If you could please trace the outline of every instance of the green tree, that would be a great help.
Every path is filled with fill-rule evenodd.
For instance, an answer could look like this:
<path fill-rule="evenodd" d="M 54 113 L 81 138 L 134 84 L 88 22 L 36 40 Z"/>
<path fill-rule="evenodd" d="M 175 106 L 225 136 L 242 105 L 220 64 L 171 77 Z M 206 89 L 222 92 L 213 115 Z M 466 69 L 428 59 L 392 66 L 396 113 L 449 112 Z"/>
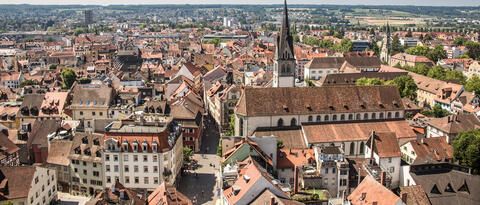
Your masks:
<path fill-rule="evenodd" d="M 75 82 L 76 78 L 77 77 L 75 72 L 72 69 L 68 68 L 62 71 L 61 75 L 63 82 L 62 88 L 63 87 L 65 89 L 70 89 L 74 82 Z"/>
<path fill-rule="evenodd" d="M 54 70 L 57 69 L 57 65 L 55 64 L 51 64 L 49 67 L 50 70 Z"/>
<path fill-rule="evenodd" d="M 476 74 L 466 81 L 465 87 L 465 90 L 469 92 L 475 92 L 475 93 L 477 96 L 480 95 L 480 76 L 479 78 Z"/>
<path fill-rule="evenodd" d="M 392 42 L 392 53 L 394 54 L 399 53 L 404 51 L 404 49 L 400 42 L 400 40 L 398 36 L 399 35 L 395 35 L 394 37 L 393 35 Z"/>
<path fill-rule="evenodd" d="M 410 71 L 414 72 L 418 74 L 425 75 L 425 76 L 427 75 L 430 68 L 424 64 L 417 64 L 419 65 L 415 65 L 413 68 L 412 67 Z"/>
<path fill-rule="evenodd" d="M 338 52 L 350 52 L 352 50 L 353 44 L 351 41 L 352 40 L 346 39 L 342 39 L 342 40 L 339 44 L 335 44 L 333 47 L 334 50 Z"/>
<path fill-rule="evenodd" d="M 445 69 L 441 68 L 443 67 L 437 66 L 432 67 L 429 71 L 428 70 L 427 76 L 433 78 L 437 79 L 442 80 L 445 78 L 445 73 L 446 75 Z"/>
<path fill-rule="evenodd" d="M 468 56 L 469 54 L 470 58 L 478 60 L 480 59 L 480 43 L 471 41 L 469 41 L 465 43 L 465 45 L 468 51 Z"/>
<path fill-rule="evenodd" d="M 390 80 L 387 84 L 395 85 L 398 89 L 402 98 L 416 99 L 417 94 L 417 86 L 414 81 L 412 77 L 408 75 L 403 75 L 405 76 L 401 76 L 394 78 L 391 82 Z"/>
<path fill-rule="evenodd" d="M 429 51 L 425 56 L 431 60 L 435 62 L 439 61 L 439 60 L 447 58 L 447 54 L 445 50 L 444 50 L 442 46 L 436 46 L 434 49 Z"/>
<path fill-rule="evenodd" d="M 217 47 L 220 45 L 221 41 L 221 39 L 219 38 L 215 38 L 206 42 L 207 43 L 214 44 L 216 48 Z"/>
<path fill-rule="evenodd" d="M 356 82 L 356 85 L 359 86 L 366 86 L 379 85 L 383 85 L 384 83 L 381 79 L 377 78 L 373 78 L 361 77 L 363 78 L 359 78 Z"/>
<path fill-rule="evenodd" d="M 454 39 L 454 44 L 457 46 L 463 46 L 467 40 L 468 39 L 466 39 L 463 37 L 458 37 Z"/>
<path fill-rule="evenodd" d="M 444 80 L 449 81 L 455 82 L 461 84 L 465 84 L 466 80 L 466 75 L 465 77 L 461 71 L 454 70 L 450 70 L 448 69 L 445 74 Z"/>
<path fill-rule="evenodd" d="M 234 114 L 230 114 L 229 119 L 229 126 L 226 132 L 225 133 L 226 136 L 232 136 L 234 135 L 235 125 L 235 116 Z"/>
<path fill-rule="evenodd" d="M 480 130 L 476 129 L 478 130 L 473 130 L 461 133 L 453 140 L 452 144 L 454 151 L 454 155 L 455 159 L 459 161 L 460 164 L 470 167 L 477 173 L 480 171 Z"/>
<path fill-rule="evenodd" d="M 405 52 L 412 55 L 425 56 L 429 53 L 430 49 L 428 47 L 424 46 L 416 46 L 414 47 L 408 48 Z"/>
<path fill-rule="evenodd" d="M 183 157 L 185 162 L 190 162 L 191 158 L 193 155 L 193 150 L 188 147 L 183 147 Z"/>
<path fill-rule="evenodd" d="M 433 106 L 432 112 L 433 116 L 437 118 L 441 118 L 446 116 L 450 113 L 448 111 L 444 109 L 438 104 L 437 104 Z"/>

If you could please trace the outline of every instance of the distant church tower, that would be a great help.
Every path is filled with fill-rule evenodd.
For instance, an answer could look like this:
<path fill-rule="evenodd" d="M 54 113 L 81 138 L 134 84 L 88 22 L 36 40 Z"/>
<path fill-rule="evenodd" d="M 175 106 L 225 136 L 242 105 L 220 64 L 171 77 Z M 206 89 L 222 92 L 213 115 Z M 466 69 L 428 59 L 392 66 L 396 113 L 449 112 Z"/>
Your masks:
<path fill-rule="evenodd" d="M 391 42 L 391 32 L 390 27 L 388 22 L 387 20 L 386 31 L 386 35 L 384 40 L 383 41 L 381 51 L 380 57 L 381 55 L 381 61 L 386 63 L 389 64 L 390 64 L 390 60 L 392 47 Z"/>
<path fill-rule="evenodd" d="M 294 51 L 293 38 L 290 33 L 290 27 L 288 17 L 288 12 L 286 0 L 284 2 L 284 14 L 283 18 L 282 25 L 280 32 L 277 36 L 276 43 L 276 49 L 274 62 L 273 73 L 273 80 L 272 87 L 295 87 L 295 75 L 296 61 L 294 55 Z"/>

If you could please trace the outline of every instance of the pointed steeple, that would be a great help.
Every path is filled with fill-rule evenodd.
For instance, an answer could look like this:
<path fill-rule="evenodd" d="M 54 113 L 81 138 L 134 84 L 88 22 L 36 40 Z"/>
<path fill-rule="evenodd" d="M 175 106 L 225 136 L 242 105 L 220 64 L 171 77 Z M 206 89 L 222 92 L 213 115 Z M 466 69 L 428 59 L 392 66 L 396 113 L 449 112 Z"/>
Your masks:
<path fill-rule="evenodd" d="M 293 38 L 291 35 L 290 30 L 290 26 L 288 16 L 288 11 L 287 4 L 286 0 L 284 0 L 284 8 L 283 15 L 282 24 L 279 35 L 278 34 L 277 40 L 277 44 L 276 59 L 294 59 L 293 46 Z"/>
<path fill-rule="evenodd" d="M 281 29 L 277 36 L 276 43 L 276 49 L 273 70 L 273 78 L 272 87 L 294 87 L 295 85 L 296 61 L 294 55 L 293 37 L 290 32 L 290 28 L 288 16 L 288 10 L 286 0 L 284 0 L 284 8 Z"/>

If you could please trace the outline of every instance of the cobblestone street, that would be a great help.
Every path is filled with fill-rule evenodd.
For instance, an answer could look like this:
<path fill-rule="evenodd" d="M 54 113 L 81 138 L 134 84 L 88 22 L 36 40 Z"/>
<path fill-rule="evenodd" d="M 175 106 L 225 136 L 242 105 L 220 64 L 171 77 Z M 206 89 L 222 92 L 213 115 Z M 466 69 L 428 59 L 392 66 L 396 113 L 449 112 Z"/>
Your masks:
<path fill-rule="evenodd" d="M 194 170 L 188 170 L 184 176 L 180 180 L 178 187 L 179 190 L 195 202 L 194 204 L 215 204 L 217 199 L 219 199 L 219 186 L 217 185 L 220 159 L 216 154 L 216 150 L 219 142 L 219 132 L 213 121 L 206 120 L 205 124 L 206 128 L 204 132 L 202 145 L 200 153 L 194 154 L 193 159 L 198 161 L 198 167 Z"/>

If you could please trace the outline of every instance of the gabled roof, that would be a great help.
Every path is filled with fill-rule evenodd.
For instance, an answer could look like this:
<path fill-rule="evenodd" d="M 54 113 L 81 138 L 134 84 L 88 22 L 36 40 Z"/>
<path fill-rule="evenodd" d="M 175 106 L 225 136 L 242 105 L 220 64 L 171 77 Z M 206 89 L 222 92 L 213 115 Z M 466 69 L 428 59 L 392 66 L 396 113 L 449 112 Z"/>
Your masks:
<path fill-rule="evenodd" d="M 445 137 L 434 137 L 430 138 L 425 138 L 420 141 L 416 140 L 409 141 L 412 147 L 415 152 L 416 157 L 413 163 L 415 164 L 429 162 L 440 162 L 453 159 L 453 147 L 448 144 Z"/>
<path fill-rule="evenodd" d="M 69 166 L 70 164 L 70 160 L 68 157 L 70 153 L 70 151 L 72 147 L 73 142 L 69 140 L 54 140 L 50 142 L 50 145 L 47 159 L 47 163 L 56 165 L 65 166 Z"/>
<path fill-rule="evenodd" d="M 420 171 L 411 171 L 410 174 L 417 185 L 421 185 L 424 191 L 428 196 L 432 205 L 448 205 L 452 204 L 473 205 L 480 204 L 480 176 L 470 174 L 452 169 L 442 169 L 430 170 L 425 168 Z M 422 166 L 433 166 L 438 167 L 443 165 L 435 165 L 419 165 Z"/>
<path fill-rule="evenodd" d="M 472 130 L 480 128 L 480 122 L 478 118 L 473 114 L 460 114 L 462 115 L 445 116 L 447 117 L 439 118 L 434 118 L 427 122 L 428 125 L 436 128 L 448 134 L 457 134 L 461 132 L 466 131 Z"/>
<path fill-rule="evenodd" d="M 401 199 L 391 191 L 378 182 L 371 176 L 367 175 L 357 187 L 353 191 L 348 197 L 348 199 L 352 205 L 374 205 L 372 204 L 381 205 L 390 205 L 397 204 Z"/>
<path fill-rule="evenodd" d="M 395 121 L 369 122 L 341 123 L 331 124 L 302 125 L 303 132 L 309 144 L 332 142 L 357 141 L 367 141 L 372 131 L 379 132 L 393 132 L 398 139 L 416 139 L 416 134 L 409 125 L 407 121 L 403 120 L 397 120 Z"/>
<path fill-rule="evenodd" d="M 340 68 L 343 64 L 345 62 L 345 58 L 343 57 L 316 57 L 306 64 L 305 63 L 305 68 L 314 69 L 340 69 Z"/>
<path fill-rule="evenodd" d="M 401 154 L 396 134 L 393 132 L 374 132 L 370 137 L 366 144 L 366 145 L 370 147 L 373 139 L 373 150 L 378 156 L 383 158 L 386 157 L 399 157 L 402 155 Z"/>
<path fill-rule="evenodd" d="M 243 168 L 239 172 L 237 179 L 232 186 L 228 188 L 223 191 L 225 197 L 229 204 L 235 204 L 243 198 L 246 197 L 257 197 L 253 196 L 249 196 L 245 195 L 250 192 L 248 191 L 253 188 L 262 190 L 264 189 L 268 189 L 273 192 L 277 195 L 281 194 L 283 195 L 279 196 L 285 198 L 286 196 L 280 189 L 279 187 L 272 182 L 274 179 L 268 172 L 255 162 L 251 157 L 245 160 L 248 164 Z M 260 180 L 268 183 L 263 184 L 255 183 Z M 257 191 L 255 194 L 261 195 Z M 262 185 L 264 187 L 258 187 Z"/>
<path fill-rule="evenodd" d="M 236 113 L 247 117 L 256 116 L 287 115 L 303 115 L 323 113 L 360 112 L 366 112 L 392 110 L 404 110 L 400 95 L 397 88 L 392 86 L 339 86 L 337 87 L 301 87 L 279 88 L 256 88 L 246 87 L 243 91 L 236 108 Z"/>
<path fill-rule="evenodd" d="M 23 198 L 27 198 L 30 190 L 34 175 L 36 171 L 36 166 L 4 166 L 0 168 L 0 185 L 5 185 L 8 193 L 0 191 L 0 201 L 6 200 L 10 200 Z"/>
<path fill-rule="evenodd" d="M 177 190 L 174 186 L 170 185 L 168 185 L 164 182 L 159 186 L 148 196 L 148 200 L 147 204 L 150 205 L 192 205 L 192 202 L 183 194 Z"/>
<path fill-rule="evenodd" d="M 282 198 L 277 196 L 268 189 L 266 189 L 261 192 L 261 193 L 255 200 L 250 203 L 250 205 L 270 205 L 272 201 L 273 203 L 273 205 L 301 205 L 305 204 L 303 203 L 289 199 Z"/>
<path fill-rule="evenodd" d="M 419 185 L 416 185 L 412 186 L 408 186 L 400 187 L 400 197 L 406 197 L 406 202 L 404 202 L 408 205 L 431 205 L 430 201 L 429 201 L 428 197 L 421 186 Z"/>

